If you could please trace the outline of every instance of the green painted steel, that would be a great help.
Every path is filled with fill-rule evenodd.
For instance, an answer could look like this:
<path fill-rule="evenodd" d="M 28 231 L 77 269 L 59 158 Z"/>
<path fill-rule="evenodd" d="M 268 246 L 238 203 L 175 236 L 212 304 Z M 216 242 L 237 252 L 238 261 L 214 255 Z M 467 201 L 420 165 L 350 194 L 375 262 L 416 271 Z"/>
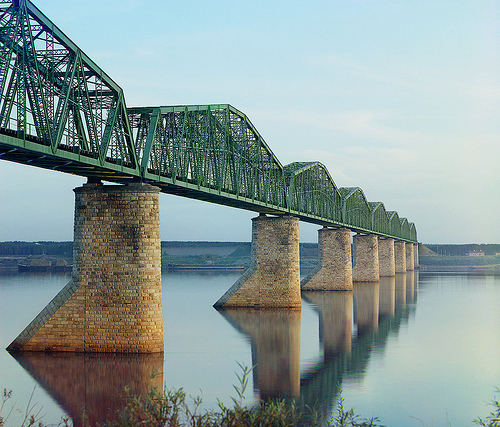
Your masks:
<path fill-rule="evenodd" d="M 409 222 L 410 230 L 410 240 L 414 242 L 417 242 L 417 234 L 415 225 L 412 221 L 410 224 Z"/>
<path fill-rule="evenodd" d="M 412 242 L 417 242 L 415 225 L 399 218 L 396 212 L 386 212 L 382 203 L 368 203 L 360 188 L 337 188 L 326 167 L 318 162 L 296 162 L 283 167 L 246 115 L 229 105 L 211 105 L 127 108 L 122 89 L 43 14 L 28 0 L 2 0 L 0 4 L 0 159 L 51 169 L 95 179 L 119 183 L 142 181 L 158 186 L 164 192 L 268 214 L 280 215 L 291 214 L 305 221 L 325 226 L 350 228 L 354 231 L 371 233 Z"/>
<path fill-rule="evenodd" d="M 330 222 L 342 223 L 342 200 L 339 192 L 334 182 L 325 166 L 318 162 L 295 162 L 284 167 L 287 192 L 287 203 L 290 213 L 294 214 L 300 217 L 305 214 L 311 218 L 316 218 L 320 224 L 326 217 Z M 328 221 L 323 223 L 328 226 Z"/>
<path fill-rule="evenodd" d="M 208 105 L 203 106 L 154 107 L 146 108 L 129 108 L 128 112 L 135 145 L 137 157 L 141 159 L 141 176 L 145 180 L 161 187 L 162 191 L 234 206 L 254 210 L 266 213 L 283 213 L 286 205 L 286 192 L 282 165 L 244 114 L 229 105 Z"/>
<path fill-rule="evenodd" d="M 390 224 L 390 234 L 396 237 L 401 237 L 401 224 L 399 216 L 397 212 L 395 211 L 388 211 L 388 215 Z"/>
<path fill-rule="evenodd" d="M 372 229 L 384 235 L 390 235 L 390 220 L 384 205 L 382 202 L 369 202 L 369 206 L 371 211 L 372 217 Z"/>
<path fill-rule="evenodd" d="M 372 230 L 372 216 L 370 207 L 361 188 L 357 187 L 343 187 L 339 189 L 343 202 L 343 221 L 347 224 L 351 224 L 361 231 L 371 232 L 376 230 Z"/>
<path fill-rule="evenodd" d="M 410 225 L 407 219 L 405 218 L 400 218 L 401 226 L 401 234 L 400 236 L 402 239 L 409 240 L 411 239 L 411 232 Z"/>

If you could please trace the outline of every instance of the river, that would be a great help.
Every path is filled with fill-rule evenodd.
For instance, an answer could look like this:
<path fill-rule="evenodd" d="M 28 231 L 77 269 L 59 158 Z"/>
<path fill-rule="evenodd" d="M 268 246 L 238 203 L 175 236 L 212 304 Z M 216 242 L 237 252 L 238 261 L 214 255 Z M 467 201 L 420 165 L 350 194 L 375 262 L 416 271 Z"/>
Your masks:
<path fill-rule="evenodd" d="M 204 408 L 216 408 L 218 399 L 230 405 L 242 366 L 254 367 L 246 394 L 246 403 L 253 404 L 261 397 L 270 397 L 284 393 L 323 411 L 334 412 L 340 398 L 344 399 L 344 405 L 364 417 L 376 416 L 386 426 L 412 426 L 471 425 L 474 418 L 487 416 L 491 408 L 486 405 L 495 395 L 495 386 L 500 386 L 500 276 L 490 276 L 426 274 L 409 272 L 392 279 L 382 279 L 379 284 L 356 284 L 353 292 L 304 293 L 302 311 L 261 312 L 238 310 L 220 313 L 211 306 L 239 277 L 234 274 L 209 274 L 171 273 L 162 275 L 163 292 L 165 352 L 163 356 L 61 355 L 29 354 L 16 358 L 3 350 L 68 281 L 68 275 L 0 275 L 0 389 L 12 390 L 13 396 L 4 406 L 2 417 L 14 406 L 6 425 L 20 425 L 25 408 L 31 405 L 46 424 L 55 423 L 67 413 L 79 424 L 82 405 L 86 404 L 92 416 L 98 418 L 123 395 L 123 387 L 128 384 L 133 390 L 142 391 L 152 384 L 169 388 L 183 388 L 189 396 L 202 396 Z M 153 370 L 161 372 L 151 380 L 150 375 Z"/>

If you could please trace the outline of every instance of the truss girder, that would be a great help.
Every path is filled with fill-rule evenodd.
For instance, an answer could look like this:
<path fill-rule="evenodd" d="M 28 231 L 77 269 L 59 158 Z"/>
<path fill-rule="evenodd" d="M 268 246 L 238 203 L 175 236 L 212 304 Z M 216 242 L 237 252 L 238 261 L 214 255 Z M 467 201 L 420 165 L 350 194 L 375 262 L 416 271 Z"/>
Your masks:
<path fill-rule="evenodd" d="M 351 224 L 363 230 L 372 230 L 372 217 L 370 208 L 362 189 L 358 187 L 343 187 L 339 189 L 343 203 L 342 210 L 343 222 L 347 224 Z"/>
<path fill-rule="evenodd" d="M 146 175 L 168 180 L 174 184 L 188 184 L 214 191 L 218 194 L 232 196 L 282 209 L 286 207 L 283 167 L 244 114 L 228 105 L 209 106 L 162 107 L 148 108 L 132 108 L 128 111 L 136 148 L 136 154 L 141 160 L 141 166 Z"/>
<path fill-rule="evenodd" d="M 33 142 L 49 147 L 54 155 L 58 150 L 76 152 L 84 156 L 99 160 L 102 166 L 107 162 L 123 165 L 131 169 L 138 169 L 122 90 L 28 0 L 17 0 L 11 3 L 5 2 L 0 3 L 0 127 L 15 132 L 22 140 L 28 135 Z"/>
<path fill-rule="evenodd" d="M 304 214 L 321 219 L 328 219 L 332 225 L 342 223 L 342 200 L 339 192 L 334 182 L 325 166 L 319 162 L 313 162 L 307 163 L 297 162 L 285 166 L 285 181 L 287 185 L 287 204 L 291 212 Z"/>
<path fill-rule="evenodd" d="M 407 219 L 405 218 L 400 218 L 401 228 L 401 238 L 405 239 L 406 240 L 410 240 L 411 238 L 411 234 L 410 225 Z"/>
<path fill-rule="evenodd" d="M 390 226 L 390 234 L 396 237 L 402 238 L 401 229 L 401 222 L 398 213 L 395 211 L 388 211 L 389 220 Z"/>
<path fill-rule="evenodd" d="M 415 224 L 412 222 L 409 223 L 410 231 L 410 235 L 409 239 L 414 242 L 417 242 L 417 236 Z"/>
<path fill-rule="evenodd" d="M 293 163 L 283 167 L 246 115 L 229 105 L 126 108 L 123 90 L 28 0 L 2 0 L 0 4 L 0 159 L 7 160 L 113 182 L 122 183 L 139 180 L 156 185 L 164 192 L 273 215 L 294 214 L 302 220 L 322 225 L 339 227 L 417 242 L 415 224 L 399 218 L 396 212 L 386 212 L 383 204 L 369 204 L 360 188 L 337 188 L 326 167 L 318 162 Z"/>
<path fill-rule="evenodd" d="M 384 204 L 381 202 L 369 202 L 369 206 L 371 211 L 372 217 L 372 228 L 373 230 L 385 235 L 390 235 L 390 224 L 389 217 L 385 208 Z"/>

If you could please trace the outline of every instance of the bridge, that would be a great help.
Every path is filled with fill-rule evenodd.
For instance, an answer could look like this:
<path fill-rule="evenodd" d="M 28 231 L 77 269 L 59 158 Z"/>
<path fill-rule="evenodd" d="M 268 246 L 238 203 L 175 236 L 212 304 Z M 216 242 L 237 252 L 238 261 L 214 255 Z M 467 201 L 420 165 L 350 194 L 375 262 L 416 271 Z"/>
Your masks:
<path fill-rule="evenodd" d="M 318 270 L 301 285 L 318 289 L 352 289 L 352 280 L 377 281 L 385 264 L 390 275 L 411 269 L 419 262 L 416 256 L 417 232 L 413 223 L 386 208 L 382 202 L 368 202 L 360 187 L 338 188 L 325 166 L 319 162 L 296 162 L 283 166 L 246 115 L 230 105 L 166 106 L 127 108 L 123 90 L 29 0 L 5 0 L 0 2 L 0 159 L 87 177 L 88 183 L 75 191 L 75 267 L 72 281 L 22 334 L 22 338 L 11 349 L 23 349 L 53 316 L 69 317 L 77 329 L 89 323 L 88 312 L 56 314 L 69 300 L 88 297 L 90 283 L 92 296 L 103 292 L 96 283 L 107 283 L 105 295 L 106 304 L 124 294 L 120 284 L 127 280 L 144 283 L 139 293 L 161 296 L 158 253 L 159 233 L 158 191 L 257 212 L 259 216 L 253 220 L 253 259 L 251 269 L 217 302 L 215 306 L 300 307 L 300 282 L 298 264 L 298 220 L 320 225 L 321 258 Z M 54 327 L 49 335 L 45 334 L 36 348 L 108 351 L 108 337 L 98 344 L 70 343 L 72 334 L 62 329 L 55 334 Z M 355 231 L 355 266 L 350 267 L 351 247 L 346 242 Z M 62 346 L 41 344 L 62 334 L 67 338 Z M 145 328 L 155 330 L 160 320 L 152 314 Z M 143 352 L 145 340 L 132 347 Z M 141 311 L 137 307 L 130 318 L 135 320 Z M 163 348 L 162 339 L 158 338 L 155 349 Z M 137 306 L 136 294 L 127 304 Z M 340 255 L 344 263 L 331 265 Z M 341 284 L 332 285 L 341 274 Z M 120 185 L 101 185 L 103 181 Z"/>

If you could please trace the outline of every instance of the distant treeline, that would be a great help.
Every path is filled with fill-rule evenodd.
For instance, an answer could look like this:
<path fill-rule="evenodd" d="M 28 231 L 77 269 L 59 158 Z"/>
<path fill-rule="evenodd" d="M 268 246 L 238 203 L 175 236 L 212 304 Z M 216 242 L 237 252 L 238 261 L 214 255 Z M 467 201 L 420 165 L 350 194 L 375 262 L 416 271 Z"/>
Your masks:
<path fill-rule="evenodd" d="M 182 248 L 189 247 L 224 247 L 233 246 L 238 247 L 244 245 L 250 245 L 250 242 L 238 242 L 208 241 L 161 241 L 161 247 L 178 247 Z"/>
<path fill-rule="evenodd" d="M 73 241 L 65 242 L 42 241 L 36 242 L 23 242 L 15 241 L 13 242 L 0 242 L 0 256 L 20 256 L 41 255 L 60 256 L 58 257 L 72 258 L 73 254 Z"/>
<path fill-rule="evenodd" d="M 439 255 L 456 256 L 467 256 L 470 251 L 483 251 L 485 255 L 495 255 L 500 252 L 500 244 L 425 244 L 425 246 L 433 251 Z"/>
<path fill-rule="evenodd" d="M 15 241 L 13 242 L 0 242 L 0 256 L 13 256 L 46 255 L 65 257 L 72 257 L 73 251 L 73 241 L 61 242 L 48 241 L 28 242 Z M 495 255 L 500 252 L 500 244 L 463 244 L 459 245 L 447 244 L 426 244 L 425 246 L 439 255 L 456 256 L 465 256 L 471 251 L 483 251 L 485 255 Z M 233 246 L 244 251 L 250 250 L 251 242 L 193 241 L 161 241 L 162 248 L 173 247 L 187 248 L 192 247 L 222 247 Z M 301 256 L 317 256 L 317 243 L 300 243 Z"/>
<path fill-rule="evenodd" d="M 0 242 L 0 256 L 19 256 L 42 255 L 47 255 L 71 258 L 73 254 L 73 241 L 63 242 L 44 241 L 34 242 L 28 242 L 14 241 L 12 242 Z M 161 248 L 176 247 L 180 248 L 201 247 L 224 247 L 233 246 L 241 252 L 240 256 L 249 255 L 251 242 L 238 242 L 182 241 L 161 241 Z M 317 243 L 300 243 L 301 256 L 317 256 Z"/>

